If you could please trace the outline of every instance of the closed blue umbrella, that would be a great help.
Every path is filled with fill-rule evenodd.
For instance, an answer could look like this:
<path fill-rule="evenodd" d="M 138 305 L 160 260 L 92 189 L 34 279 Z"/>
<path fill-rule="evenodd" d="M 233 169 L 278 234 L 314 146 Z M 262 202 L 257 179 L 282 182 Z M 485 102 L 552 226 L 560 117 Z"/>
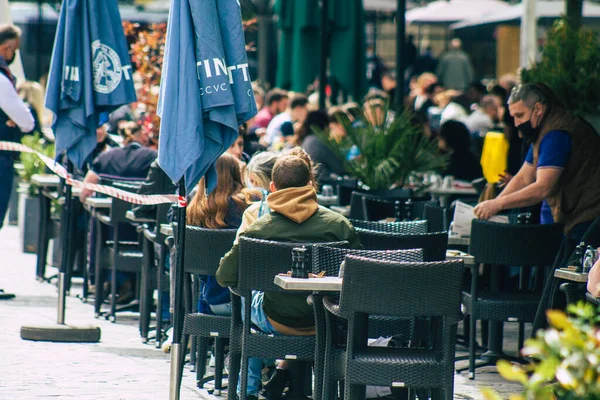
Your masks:
<path fill-rule="evenodd" d="M 257 112 L 249 74 L 240 4 L 238 0 L 172 0 L 170 10 L 158 110 L 161 120 L 159 146 L 159 163 L 164 172 L 174 181 L 179 183 L 179 201 L 177 245 L 177 263 L 172 277 L 175 281 L 175 294 L 173 334 L 173 342 L 171 346 L 171 367 L 170 400 L 179 399 L 183 354 L 181 343 L 183 319 L 183 308 L 182 295 L 186 208 L 185 193 L 196 185 L 201 178 L 205 177 L 207 192 L 212 191 L 216 185 L 215 161 L 237 138 L 239 125 L 253 117 Z"/>
<path fill-rule="evenodd" d="M 110 112 L 122 105 L 136 101 L 129 55 L 118 8 L 117 0 L 65 0 L 62 4 L 50 69 L 46 99 L 46 107 L 56 115 L 53 125 L 56 139 L 56 155 L 62 154 L 66 150 L 67 157 L 77 168 L 81 168 L 96 146 L 96 129 L 100 121 L 101 114 Z"/>
<path fill-rule="evenodd" d="M 177 183 L 184 176 L 187 189 L 191 189 L 205 175 L 207 191 L 211 191 L 216 185 L 215 161 L 237 138 L 239 125 L 254 116 L 257 112 L 249 74 L 240 6 L 238 0 L 214 0 L 202 1 L 174 0 L 171 4 L 158 110 L 161 119 L 159 151 L 159 164 L 168 176 Z"/>

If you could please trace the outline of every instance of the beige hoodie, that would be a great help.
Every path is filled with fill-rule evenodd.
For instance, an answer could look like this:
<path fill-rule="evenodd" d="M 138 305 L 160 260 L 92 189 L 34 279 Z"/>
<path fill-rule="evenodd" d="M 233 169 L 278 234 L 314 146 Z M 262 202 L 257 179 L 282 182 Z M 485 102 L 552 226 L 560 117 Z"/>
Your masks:
<path fill-rule="evenodd" d="M 314 215 L 318 208 L 317 194 L 313 186 L 305 186 L 303 187 L 296 187 L 279 190 L 271 194 L 267 198 L 268 204 L 272 212 L 276 212 L 286 217 L 299 224 L 304 222 Z"/>

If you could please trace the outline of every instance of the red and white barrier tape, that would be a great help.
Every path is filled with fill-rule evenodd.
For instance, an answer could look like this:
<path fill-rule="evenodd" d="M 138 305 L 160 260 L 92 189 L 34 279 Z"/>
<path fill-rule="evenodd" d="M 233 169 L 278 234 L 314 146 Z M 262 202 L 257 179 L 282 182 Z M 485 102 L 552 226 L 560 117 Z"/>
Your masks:
<path fill-rule="evenodd" d="M 134 204 L 145 205 L 153 205 L 169 203 L 179 203 L 181 207 L 181 202 L 177 195 L 142 195 L 115 188 L 110 186 L 87 183 L 73 178 L 62 165 L 58 163 L 54 160 L 26 146 L 19 143 L 0 141 L 0 151 L 10 151 L 32 153 L 37 155 L 46 165 L 53 172 L 65 180 L 67 184 L 78 188 L 85 189 L 100 193 Z"/>

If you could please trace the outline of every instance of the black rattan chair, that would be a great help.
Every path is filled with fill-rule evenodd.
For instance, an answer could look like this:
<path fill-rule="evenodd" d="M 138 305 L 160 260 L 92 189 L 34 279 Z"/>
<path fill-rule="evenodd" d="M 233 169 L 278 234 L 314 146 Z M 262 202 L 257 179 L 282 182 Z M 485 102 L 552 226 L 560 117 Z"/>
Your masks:
<path fill-rule="evenodd" d="M 596 306 L 600 306 L 600 298 L 593 296 L 591 293 L 587 292 L 586 292 L 585 297 L 587 302 L 588 302 Z"/>
<path fill-rule="evenodd" d="M 199 343 L 197 347 L 196 370 L 198 387 L 202 388 L 204 384 L 213 379 L 213 377 L 205 377 L 208 345 L 210 340 L 214 338 L 215 346 L 215 385 L 214 394 L 220 395 L 222 388 L 225 345 L 230 336 L 231 317 L 199 313 L 196 309 L 197 300 L 196 285 L 192 284 L 192 279 L 197 279 L 197 275 L 214 276 L 219 266 L 220 260 L 231 248 L 236 237 L 237 229 L 208 229 L 186 225 L 186 248 L 184 264 L 184 284 L 186 311 L 183 330 L 184 338 L 186 344 L 190 335 L 199 339 Z"/>
<path fill-rule="evenodd" d="M 474 380 L 476 368 L 495 364 L 486 362 L 476 366 L 475 357 L 476 321 L 481 320 L 502 322 L 515 317 L 520 323 L 533 322 L 539 304 L 545 267 L 552 265 L 562 242 L 563 230 L 562 225 L 520 225 L 495 223 L 473 219 L 469 252 L 475 259 L 477 263 L 471 266 L 471 285 L 470 292 L 463 292 L 463 302 L 467 313 L 470 317 L 469 378 Z M 521 267 L 519 290 L 511 292 L 503 291 L 498 285 L 498 278 L 494 277 L 498 272 L 498 266 L 516 266 Z M 492 275 L 489 290 L 483 290 L 478 278 L 478 267 L 479 263 L 488 264 Z M 530 267 L 537 267 L 534 273 L 534 284 L 530 285 Z M 523 330 L 521 324 L 518 341 L 520 350 L 523 343 Z"/>
<path fill-rule="evenodd" d="M 277 242 L 241 237 L 239 243 L 239 260 L 238 287 L 232 289 L 236 295 L 232 295 L 232 321 L 229 362 L 229 400 L 235 400 L 238 377 L 237 372 L 241 371 L 240 394 L 241 399 L 246 399 L 248 358 L 252 357 L 276 359 L 299 360 L 311 362 L 315 361 L 315 354 L 316 342 L 315 336 L 274 336 L 251 330 L 251 305 L 252 291 L 283 293 L 283 289 L 274 284 L 274 277 L 280 273 L 286 273 L 292 269 L 292 250 L 303 246 L 310 253 L 315 244 L 307 243 L 289 243 Z M 320 243 L 334 247 L 348 247 L 348 242 Z M 315 376 L 321 376 L 322 362 L 314 362 Z M 317 379 L 315 383 L 315 392 L 320 393 L 321 380 Z M 240 296 L 245 298 L 243 310 Z M 307 254 L 307 259 L 310 264 L 311 254 Z M 306 293 L 307 299 L 310 293 Z M 244 317 L 242 322 L 242 312 Z"/>
<path fill-rule="evenodd" d="M 361 256 L 366 258 L 396 262 L 423 262 L 423 249 L 380 251 L 376 251 L 345 249 L 323 246 L 313 246 L 313 273 L 325 272 L 325 276 L 338 276 L 340 272 L 340 266 L 344 261 L 347 255 Z M 313 293 L 312 297 L 312 301 L 315 311 L 317 348 L 316 360 L 325 360 L 325 346 L 331 346 L 333 340 L 326 338 L 325 316 L 322 301 L 322 295 L 318 293 Z M 378 316 L 372 316 L 369 322 L 369 337 L 374 337 L 378 336 L 383 332 L 391 332 L 395 334 L 406 331 L 410 326 L 410 321 L 394 319 Z M 323 393 L 329 393 L 329 389 L 323 386 Z M 321 394 L 317 393 L 317 398 L 326 398 Z M 323 385 L 326 385 L 330 381 L 324 380 Z M 337 378 L 342 379 L 344 375 L 338 375 Z M 329 370 L 329 374 L 334 373 Z"/>
<path fill-rule="evenodd" d="M 327 336 L 334 337 L 337 327 L 334 316 L 348 320 L 347 337 L 345 341 L 345 348 L 328 346 L 324 376 L 329 382 L 326 386 L 329 391 L 323 398 L 331 399 L 336 398 L 334 381 L 342 373 L 345 383 L 345 400 L 365 399 L 365 385 L 371 385 L 433 390 L 434 397 L 453 399 L 455 340 L 457 323 L 461 317 L 460 309 L 461 281 L 463 270 L 462 262 L 412 263 L 400 263 L 374 260 L 355 256 L 347 256 L 344 280 L 339 303 L 327 297 L 323 300 L 327 311 Z M 409 319 L 426 317 L 437 321 L 429 326 L 431 341 L 428 345 L 418 347 L 383 348 L 367 347 L 369 315 Z"/>
<path fill-rule="evenodd" d="M 428 222 L 423 220 L 417 221 L 387 222 L 381 222 L 357 220 L 349 220 L 355 228 L 381 232 L 409 235 L 420 234 L 424 234 L 428 232 Z"/>
<path fill-rule="evenodd" d="M 442 232 L 411 235 L 406 235 L 372 231 L 356 228 L 356 230 L 359 235 L 363 247 L 368 250 L 388 250 L 411 249 L 423 249 L 424 255 L 424 261 L 444 261 L 446 258 L 446 254 L 448 238 L 447 232 Z"/>

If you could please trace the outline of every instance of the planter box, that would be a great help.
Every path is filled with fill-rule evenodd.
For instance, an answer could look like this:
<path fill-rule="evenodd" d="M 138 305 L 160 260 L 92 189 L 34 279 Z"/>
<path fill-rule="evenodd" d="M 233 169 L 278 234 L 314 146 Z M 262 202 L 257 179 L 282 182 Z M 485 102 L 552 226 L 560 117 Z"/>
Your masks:
<path fill-rule="evenodd" d="M 19 195 L 19 220 L 20 235 L 22 242 L 22 251 L 26 253 L 36 253 L 37 251 L 41 215 L 40 212 L 39 200 L 37 196 L 32 197 L 28 196 L 26 192 L 21 192 Z"/>

